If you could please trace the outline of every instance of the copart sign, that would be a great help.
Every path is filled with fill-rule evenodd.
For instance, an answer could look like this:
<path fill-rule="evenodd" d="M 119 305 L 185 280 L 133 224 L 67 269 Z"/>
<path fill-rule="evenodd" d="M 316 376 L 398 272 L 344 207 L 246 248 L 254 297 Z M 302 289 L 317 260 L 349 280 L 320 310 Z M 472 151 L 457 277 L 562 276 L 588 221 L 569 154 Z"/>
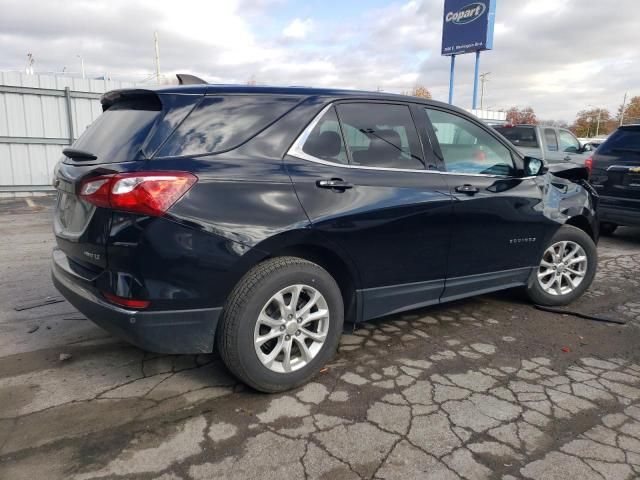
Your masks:
<path fill-rule="evenodd" d="M 480 0 L 476 1 L 464 0 L 445 0 L 444 4 L 442 50 L 442 55 L 452 55 L 490 49 L 492 48 L 493 28 L 495 17 L 495 0 Z"/>

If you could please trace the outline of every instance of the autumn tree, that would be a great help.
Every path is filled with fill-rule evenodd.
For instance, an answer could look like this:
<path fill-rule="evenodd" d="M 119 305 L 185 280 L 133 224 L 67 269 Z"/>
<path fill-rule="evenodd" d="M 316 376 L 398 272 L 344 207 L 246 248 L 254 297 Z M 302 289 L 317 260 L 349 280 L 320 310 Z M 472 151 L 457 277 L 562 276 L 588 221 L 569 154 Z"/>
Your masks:
<path fill-rule="evenodd" d="M 636 123 L 640 123 L 640 96 L 633 96 L 628 102 L 625 106 L 624 110 L 623 123 L 626 124 Z M 619 122 L 622 111 L 622 105 L 618 108 L 618 113 L 617 117 Z"/>
<path fill-rule="evenodd" d="M 428 99 L 432 99 L 432 95 L 429 90 L 425 87 L 421 85 L 416 85 L 408 92 L 404 92 L 405 95 L 407 95 Z"/>
<path fill-rule="evenodd" d="M 616 128 L 616 122 L 612 117 L 608 110 L 600 108 L 594 108 L 587 110 L 581 110 L 576 116 L 576 118 L 570 128 L 576 136 L 586 138 L 594 137 L 598 135 L 607 135 Z"/>
<path fill-rule="evenodd" d="M 534 111 L 532 107 L 528 107 L 520 108 L 514 106 L 507 110 L 506 119 L 508 123 L 515 124 L 537 124 L 538 122 Z"/>

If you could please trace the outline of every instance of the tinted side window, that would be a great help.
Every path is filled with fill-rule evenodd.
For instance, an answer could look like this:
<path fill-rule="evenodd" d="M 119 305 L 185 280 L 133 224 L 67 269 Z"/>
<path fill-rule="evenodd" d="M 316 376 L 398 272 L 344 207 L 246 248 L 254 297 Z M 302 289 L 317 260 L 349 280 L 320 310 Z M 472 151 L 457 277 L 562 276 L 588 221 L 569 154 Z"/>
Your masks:
<path fill-rule="evenodd" d="M 573 153 L 577 153 L 580 148 L 580 144 L 578 140 L 569 132 L 565 130 L 559 130 L 559 137 L 560 149 L 564 152 Z"/>
<path fill-rule="evenodd" d="M 225 96 L 211 96 L 205 97 L 176 130 L 162 147 L 158 156 L 169 156 L 192 155 L 221 152 L 235 147 L 247 140 L 292 108 L 299 101 L 299 97 L 292 97 L 265 95 L 229 95 Z"/>
<path fill-rule="evenodd" d="M 634 151 L 640 153 L 640 128 L 637 129 L 623 128 L 617 130 L 609 136 L 605 142 L 598 148 L 598 153 L 603 154 L 618 153 L 614 150 L 619 149 L 629 151 Z"/>
<path fill-rule="evenodd" d="M 422 152 L 416 129 L 408 105 L 361 103 L 352 104 L 341 104 L 337 108 L 345 138 L 345 142 L 349 151 L 352 164 L 358 166 L 366 166 L 405 169 L 424 169 L 424 164 Z"/>
<path fill-rule="evenodd" d="M 437 110 L 425 109 L 437 137 L 447 171 L 461 173 L 491 174 L 498 175 L 512 175 L 516 173 L 510 150 L 486 131 L 475 124 L 459 116 Z"/>
<path fill-rule="evenodd" d="M 344 164 L 348 163 L 346 152 L 337 116 L 332 106 L 322 117 L 310 133 L 302 148 L 303 152 L 314 157 L 325 160 Z"/>
<path fill-rule="evenodd" d="M 551 151 L 558 151 L 558 142 L 555 130 L 547 127 L 544 131 L 545 142 L 548 150 Z"/>

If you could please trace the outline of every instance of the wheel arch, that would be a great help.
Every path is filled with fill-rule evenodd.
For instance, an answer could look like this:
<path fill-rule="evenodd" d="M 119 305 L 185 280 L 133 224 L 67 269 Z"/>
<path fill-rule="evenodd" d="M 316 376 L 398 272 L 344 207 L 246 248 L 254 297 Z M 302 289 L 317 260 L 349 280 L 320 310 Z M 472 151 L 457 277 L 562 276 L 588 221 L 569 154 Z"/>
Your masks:
<path fill-rule="evenodd" d="M 569 218 L 564 224 L 575 227 L 585 232 L 592 240 L 596 241 L 596 236 L 593 228 L 591 223 L 587 217 L 583 215 L 577 215 Z"/>
<path fill-rule="evenodd" d="M 283 233 L 270 238 L 257 245 L 242 263 L 242 267 L 236 273 L 237 281 L 252 268 L 259 263 L 272 258 L 284 256 L 292 256 L 302 258 L 317 264 L 326 270 L 337 282 L 342 294 L 345 311 L 345 321 L 352 322 L 357 322 L 359 318 L 358 313 L 359 309 L 356 292 L 360 287 L 360 280 L 358 271 L 351 258 L 336 245 L 329 242 L 319 233 L 310 229 L 303 229 Z"/>

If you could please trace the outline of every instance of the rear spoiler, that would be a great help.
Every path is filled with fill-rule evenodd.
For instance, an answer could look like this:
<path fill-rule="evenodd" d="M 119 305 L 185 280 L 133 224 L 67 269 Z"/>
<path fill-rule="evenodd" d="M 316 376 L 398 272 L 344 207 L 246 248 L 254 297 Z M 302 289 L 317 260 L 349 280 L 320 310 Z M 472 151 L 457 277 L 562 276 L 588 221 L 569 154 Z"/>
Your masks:
<path fill-rule="evenodd" d="M 129 88 L 113 90 L 105 93 L 101 96 L 100 100 L 104 111 L 116 103 L 124 100 L 133 99 L 148 100 L 151 108 L 161 108 L 160 100 L 156 90 L 159 87 L 152 87 L 148 88 Z M 208 85 L 207 82 L 193 75 L 187 74 L 175 74 L 180 85 Z M 160 87 L 160 92 L 169 92 L 171 85 Z"/>
<path fill-rule="evenodd" d="M 103 110 L 104 111 L 113 105 L 124 100 L 137 99 L 149 101 L 151 107 L 156 107 L 159 111 L 161 108 L 161 104 L 157 93 L 152 90 L 144 89 L 131 88 L 129 89 L 120 89 L 107 92 L 101 96 L 100 100 Z"/>

